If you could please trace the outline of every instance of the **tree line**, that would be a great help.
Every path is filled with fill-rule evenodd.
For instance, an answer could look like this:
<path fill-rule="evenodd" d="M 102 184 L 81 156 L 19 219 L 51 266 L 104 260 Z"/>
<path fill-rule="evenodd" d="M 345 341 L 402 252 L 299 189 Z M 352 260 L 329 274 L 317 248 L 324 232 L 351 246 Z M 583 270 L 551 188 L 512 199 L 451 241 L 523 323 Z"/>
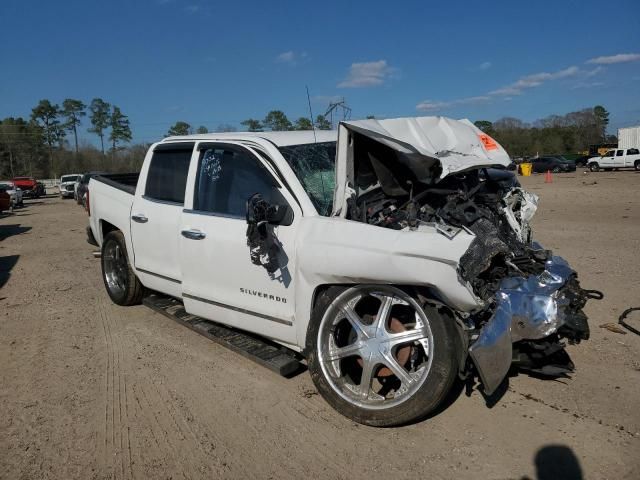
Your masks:
<path fill-rule="evenodd" d="M 68 172 L 79 172 L 89 169 L 103 169 L 108 167 L 107 154 L 105 150 L 105 139 L 110 143 L 109 154 L 113 164 L 117 156 L 125 160 L 130 159 L 132 152 L 124 152 L 123 144 L 128 143 L 133 139 L 128 117 L 116 105 L 112 105 L 100 98 L 94 98 L 87 106 L 82 100 L 68 98 L 63 101 L 61 106 L 46 99 L 41 100 L 32 110 L 29 119 L 9 117 L 0 121 L 0 178 L 22 175 L 36 176 L 40 178 L 55 176 Z M 82 118 L 88 115 L 90 124 L 88 132 L 96 134 L 100 140 L 100 151 L 91 146 L 80 146 L 78 142 L 78 132 L 82 124 Z M 67 138 L 70 134 L 73 139 L 73 149 L 69 149 Z"/>
<path fill-rule="evenodd" d="M 0 121 L 0 179 L 23 175 L 50 178 L 66 173 L 80 173 L 92 170 L 117 171 L 136 171 L 140 169 L 148 144 L 131 144 L 132 134 L 128 118 L 117 105 L 112 105 L 100 98 L 95 98 L 87 105 L 80 100 L 67 98 L 59 106 L 44 98 L 33 109 L 29 119 L 9 117 Z M 547 154 L 560 154 L 584 152 L 593 144 L 618 142 L 615 136 L 606 134 L 610 114 L 600 105 L 563 115 L 553 115 L 528 124 L 514 117 L 505 117 L 495 121 L 477 120 L 476 126 L 499 141 L 513 158 Z M 312 123 L 311 118 L 301 117 L 292 122 L 282 110 L 271 110 L 261 119 L 251 118 L 240 122 L 241 129 L 229 124 L 220 124 L 213 131 L 220 132 L 246 130 L 251 132 L 301 130 L 331 130 L 331 122 L 322 115 L 318 115 Z M 209 129 L 202 125 L 195 128 L 185 121 L 178 121 L 167 130 L 166 136 L 209 133 Z M 83 126 L 83 119 L 88 116 L 87 131 L 99 137 L 99 149 L 90 144 L 79 145 L 78 133 Z"/>
<path fill-rule="evenodd" d="M 306 117 L 300 117 L 296 120 L 292 122 L 282 110 L 273 110 L 268 112 L 263 120 L 252 118 L 240 122 L 244 130 L 251 132 L 275 131 L 311 130 L 314 128 L 320 130 L 331 130 L 332 126 L 330 122 L 322 115 L 317 115 L 314 121 Z M 194 133 L 201 134 L 209 133 L 207 126 L 200 126 L 195 129 L 187 122 L 183 121 L 179 121 L 172 125 L 169 129 L 165 136 L 189 135 Z M 227 124 L 221 124 L 213 131 L 218 132 L 222 132 L 239 131 L 233 125 Z"/>
<path fill-rule="evenodd" d="M 604 143 L 617 143 L 617 137 L 613 135 L 607 135 L 606 130 L 609 123 L 609 112 L 602 106 L 598 105 L 592 108 L 588 108 L 562 115 L 552 115 L 528 124 L 519 119 L 511 117 L 505 117 L 493 122 L 482 120 L 476 121 L 475 125 L 500 143 L 512 157 L 527 157 L 546 154 L 562 154 L 588 152 L 589 146 Z"/>

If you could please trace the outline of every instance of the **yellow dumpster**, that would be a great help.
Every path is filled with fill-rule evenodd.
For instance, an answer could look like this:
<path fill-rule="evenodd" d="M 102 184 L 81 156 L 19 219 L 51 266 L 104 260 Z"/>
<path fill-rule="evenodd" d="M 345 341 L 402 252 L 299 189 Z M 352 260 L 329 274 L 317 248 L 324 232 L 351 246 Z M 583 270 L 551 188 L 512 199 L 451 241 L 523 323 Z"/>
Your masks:
<path fill-rule="evenodd" d="M 521 165 L 520 163 L 520 168 L 522 176 L 531 176 L 532 170 L 532 164 L 530 163 L 522 163 Z"/>

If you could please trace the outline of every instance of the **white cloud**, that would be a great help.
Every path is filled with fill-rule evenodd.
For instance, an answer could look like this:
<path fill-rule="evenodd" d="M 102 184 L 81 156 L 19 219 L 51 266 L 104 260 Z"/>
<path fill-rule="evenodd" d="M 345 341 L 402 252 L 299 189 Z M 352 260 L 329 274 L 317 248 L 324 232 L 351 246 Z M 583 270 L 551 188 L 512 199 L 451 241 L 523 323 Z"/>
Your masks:
<path fill-rule="evenodd" d="M 572 66 L 556 72 L 542 72 L 522 77 L 515 82 L 511 84 L 489 92 L 489 95 L 495 95 L 499 96 L 504 95 L 519 95 L 526 89 L 527 89 L 539 86 L 548 81 L 569 77 L 577 74 L 581 71 L 576 66 Z"/>
<path fill-rule="evenodd" d="M 601 86 L 605 85 L 604 84 L 603 82 L 579 82 L 572 87 L 570 88 L 574 89 L 593 88 Z"/>
<path fill-rule="evenodd" d="M 388 65 L 386 60 L 380 60 L 371 62 L 353 63 L 350 68 L 346 78 L 338 84 L 338 87 L 345 88 L 356 88 L 376 86 L 382 85 L 396 70 Z"/>
<path fill-rule="evenodd" d="M 479 71 L 480 70 L 485 70 L 489 69 L 492 65 L 492 63 L 488 61 L 486 61 L 482 63 L 478 66 Z"/>
<path fill-rule="evenodd" d="M 597 67 L 589 71 L 584 72 L 584 76 L 587 77 L 591 77 L 596 75 L 605 70 L 604 67 L 600 66 L 597 66 Z"/>
<path fill-rule="evenodd" d="M 280 63 L 290 63 L 294 61 L 295 59 L 295 53 L 292 51 L 287 51 L 280 54 L 276 57 L 276 61 Z"/>
<path fill-rule="evenodd" d="M 592 64 L 606 65 L 611 64 L 624 63 L 638 61 L 640 60 L 640 53 L 626 53 L 624 54 L 618 54 L 610 56 L 602 56 L 590 59 L 585 63 Z"/>
<path fill-rule="evenodd" d="M 448 107 L 452 106 L 452 102 L 444 102 L 438 101 L 426 100 L 419 103 L 416 107 L 417 110 L 423 112 L 436 111 L 444 109 Z"/>
<path fill-rule="evenodd" d="M 296 52 L 290 50 L 290 51 L 283 52 L 277 55 L 275 59 L 276 63 L 282 63 L 292 65 L 296 65 L 301 61 L 307 58 L 307 53 L 305 52 L 296 53 Z"/>
<path fill-rule="evenodd" d="M 426 100 L 416 105 L 416 109 L 420 111 L 437 111 L 456 106 L 488 102 L 497 97 L 501 97 L 505 100 L 510 100 L 513 95 L 521 95 L 525 90 L 539 86 L 546 82 L 554 80 L 566 78 L 574 76 L 582 72 L 578 67 L 574 66 L 569 67 L 555 72 L 541 72 L 524 76 L 513 83 L 489 92 L 484 95 L 464 98 L 447 101 L 440 101 Z"/>
<path fill-rule="evenodd" d="M 417 110 L 425 112 L 432 111 L 436 111 L 455 106 L 473 104 L 483 103 L 488 101 L 492 98 L 488 96 L 475 96 L 473 97 L 468 97 L 450 101 L 436 101 L 426 100 L 419 103 L 416 107 Z"/>

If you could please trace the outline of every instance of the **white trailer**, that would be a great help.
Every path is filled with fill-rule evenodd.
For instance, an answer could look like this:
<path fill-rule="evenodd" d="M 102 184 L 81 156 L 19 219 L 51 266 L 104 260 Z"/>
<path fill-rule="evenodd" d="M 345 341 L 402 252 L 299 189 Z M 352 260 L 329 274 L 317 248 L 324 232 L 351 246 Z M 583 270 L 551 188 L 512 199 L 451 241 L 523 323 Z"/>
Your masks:
<path fill-rule="evenodd" d="M 640 126 L 635 126 L 631 127 L 622 128 L 618 129 L 618 148 L 623 149 L 636 148 L 640 148 Z"/>

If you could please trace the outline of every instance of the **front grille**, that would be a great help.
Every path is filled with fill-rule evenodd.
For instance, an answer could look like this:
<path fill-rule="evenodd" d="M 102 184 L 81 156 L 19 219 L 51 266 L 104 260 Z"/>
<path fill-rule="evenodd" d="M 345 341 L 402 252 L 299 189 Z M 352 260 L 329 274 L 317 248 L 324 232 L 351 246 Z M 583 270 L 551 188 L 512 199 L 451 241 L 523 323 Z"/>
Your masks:
<path fill-rule="evenodd" d="M 68 185 L 64 188 L 69 192 L 74 191 L 74 186 L 72 185 Z"/>

